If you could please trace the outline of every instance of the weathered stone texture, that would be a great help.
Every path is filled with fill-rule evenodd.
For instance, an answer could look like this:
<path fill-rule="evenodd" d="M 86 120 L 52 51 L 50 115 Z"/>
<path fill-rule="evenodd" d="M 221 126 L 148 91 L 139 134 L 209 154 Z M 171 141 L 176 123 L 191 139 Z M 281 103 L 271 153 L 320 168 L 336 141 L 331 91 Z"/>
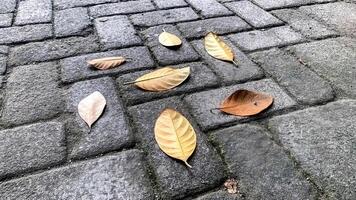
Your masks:
<path fill-rule="evenodd" d="M 54 17 L 54 30 L 55 36 L 60 37 L 78 35 L 82 35 L 86 33 L 86 29 L 88 29 L 91 24 L 87 9 L 85 8 L 71 8 L 73 9 L 68 9 L 55 12 Z"/>
<path fill-rule="evenodd" d="M 117 2 L 120 0 L 53 0 L 54 7 L 58 9 L 64 9 L 73 7 L 86 6 L 99 4 L 106 3 Z"/>
<path fill-rule="evenodd" d="M 52 4 L 51 0 L 27 0 L 25 1 L 19 1 L 18 11 L 15 20 L 15 24 L 18 25 L 41 23 L 51 22 L 52 16 Z"/>
<path fill-rule="evenodd" d="M 18 26 L 9 27 L 5 28 L 0 28 L 0 44 L 9 44 L 19 42 L 24 42 L 40 40 L 48 38 L 52 36 L 52 26 L 49 24 L 40 24 L 36 25 Z"/>
<path fill-rule="evenodd" d="M 158 8 L 162 9 L 169 8 L 185 6 L 188 4 L 183 0 L 168 0 L 170 1 L 164 0 L 154 0 L 154 2 L 158 7 Z"/>
<path fill-rule="evenodd" d="M 12 13 L 7 13 L 9 14 L 0 14 L 0 27 L 6 27 L 11 26 L 13 15 Z"/>
<path fill-rule="evenodd" d="M 12 12 L 14 11 L 16 7 L 16 2 L 18 1 L 14 0 L 4 0 L 0 1 L 0 13 L 7 13 Z"/>
<path fill-rule="evenodd" d="M 204 2 L 203 2 L 199 0 L 187 0 L 188 3 L 193 7 L 203 16 L 208 18 L 209 17 L 223 16 L 232 14 L 232 12 L 222 5 L 215 0 L 204 0 Z"/>

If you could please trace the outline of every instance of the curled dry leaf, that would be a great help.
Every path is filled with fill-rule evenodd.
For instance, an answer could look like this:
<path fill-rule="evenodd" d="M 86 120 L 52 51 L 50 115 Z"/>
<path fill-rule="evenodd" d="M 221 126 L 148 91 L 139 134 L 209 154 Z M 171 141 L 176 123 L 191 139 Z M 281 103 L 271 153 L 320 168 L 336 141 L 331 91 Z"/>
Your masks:
<path fill-rule="evenodd" d="M 224 185 L 227 190 L 228 193 L 232 194 L 236 194 L 237 192 L 237 181 L 234 179 L 229 179 L 225 181 Z"/>
<path fill-rule="evenodd" d="M 89 127 L 91 127 L 94 122 L 100 117 L 106 105 L 106 100 L 105 98 L 100 92 L 96 91 L 80 101 L 78 105 L 78 112 L 81 118 L 86 122 Z"/>
<path fill-rule="evenodd" d="M 204 41 L 205 48 L 209 55 L 210 55 L 215 58 L 222 60 L 229 61 L 237 65 L 237 64 L 234 60 L 234 54 L 232 50 L 220 37 L 215 34 L 211 32 L 210 32 L 205 36 Z"/>
<path fill-rule="evenodd" d="M 170 47 L 180 46 L 182 43 L 181 39 L 177 36 L 173 34 L 169 33 L 165 31 L 160 34 L 158 40 L 159 38 L 159 41 L 163 46 Z"/>
<path fill-rule="evenodd" d="M 220 110 L 226 113 L 239 116 L 250 116 L 255 115 L 261 112 L 269 107 L 273 102 L 273 97 L 269 95 L 252 91 L 242 89 L 236 91 L 223 101 L 220 107 Z"/>
<path fill-rule="evenodd" d="M 171 157 L 181 160 L 189 167 L 192 167 L 187 163 L 187 159 L 191 156 L 194 151 L 196 147 L 196 134 L 192 126 L 186 118 L 181 114 L 173 109 L 167 108 L 160 115 L 156 121 L 154 129 L 155 134 L 155 138 L 161 150 Z"/>
<path fill-rule="evenodd" d="M 107 58 L 94 59 L 87 62 L 90 66 L 94 67 L 101 70 L 104 70 L 116 67 L 120 65 L 126 61 L 127 60 L 123 57 L 105 57 Z"/>

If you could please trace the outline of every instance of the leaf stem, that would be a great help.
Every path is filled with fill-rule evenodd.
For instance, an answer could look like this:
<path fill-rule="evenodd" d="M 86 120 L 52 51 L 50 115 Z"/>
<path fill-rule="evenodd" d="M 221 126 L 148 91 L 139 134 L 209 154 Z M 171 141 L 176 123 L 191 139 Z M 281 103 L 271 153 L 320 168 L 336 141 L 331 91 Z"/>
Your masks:
<path fill-rule="evenodd" d="M 233 64 L 237 67 L 239 67 L 237 61 L 233 60 L 232 59 Z"/>
<path fill-rule="evenodd" d="M 186 165 L 187 166 L 190 168 L 191 168 L 193 167 L 186 162 L 188 161 L 184 161 L 184 162 Z"/>
<path fill-rule="evenodd" d="M 163 28 L 161 29 L 165 32 L 167 31 Z"/>

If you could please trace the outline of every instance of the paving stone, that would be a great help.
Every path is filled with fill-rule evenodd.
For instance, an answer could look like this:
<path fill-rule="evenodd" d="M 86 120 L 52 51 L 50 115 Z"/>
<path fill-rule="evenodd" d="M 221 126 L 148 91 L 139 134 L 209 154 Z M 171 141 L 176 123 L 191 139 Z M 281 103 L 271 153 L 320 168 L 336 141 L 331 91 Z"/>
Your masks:
<path fill-rule="evenodd" d="M 145 47 L 133 47 L 129 48 L 111 51 L 106 52 L 83 55 L 64 59 L 60 62 L 62 71 L 62 81 L 67 82 L 71 82 L 75 81 L 94 77 L 98 77 L 104 75 L 114 75 L 122 73 L 131 72 L 137 70 L 145 69 L 149 69 L 154 67 L 154 63 L 147 48 Z M 114 56 L 123 56 L 131 59 L 119 67 L 107 70 L 98 70 L 94 68 L 88 66 L 87 61 L 98 58 L 107 57 L 111 57 Z"/>
<path fill-rule="evenodd" d="M 307 67 L 301 64 L 296 58 L 289 54 L 278 49 L 271 49 L 271 50 L 250 54 L 254 61 L 258 62 L 262 68 L 272 76 L 279 84 L 287 89 L 296 99 L 304 104 L 314 104 L 324 102 L 333 99 L 333 93 L 332 89 L 328 83 L 320 77 Z"/>
<path fill-rule="evenodd" d="M 97 5 L 95 4 L 110 3 L 117 2 L 120 0 L 54 0 L 54 7 L 58 9 L 64 9 L 74 7 L 84 6 Z"/>
<path fill-rule="evenodd" d="M 9 47 L 8 46 L 0 45 L 0 54 L 7 54 L 9 50 Z"/>
<path fill-rule="evenodd" d="M 181 23 L 177 25 L 178 28 L 182 33 L 185 38 L 196 38 L 204 36 L 209 32 L 213 32 L 217 34 L 223 34 L 236 32 L 249 29 L 251 28 L 249 25 L 240 18 L 236 16 L 231 16 L 227 17 L 224 17 L 208 19 L 196 21 L 191 22 Z"/>
<path fill-rule="evenodd" d="M 85 8 L 74 8 L 70 9 L 62 10 L 55 12 L 54 17 L 54 32 L 57 37 L 80 35 L 86 34 L 87 30 L 91 24 L 87 9 Z"/>
<path fill-rule="evenodd" d="M 317 17 L 325 23 L 336 28 L 336 30 L 348 35 L 356 36 L 356 15 L 353 13 L 356 13 L 356 5 L 351 3 L 339 2 L 327 4 L 318 5 L 301 7 L 300 9 L 301 11 Z"/>
<path fill-rule="evenodd" d="M 264 129 L 260 127 L 252 125 L 241 125 L 221 130 L 212 135 L 214 141 L 220 146 L 230 170 L 238 179 L 239 191 L 248 199 L 316 199 L 316 191 L 297 170 L 292 160 L 290 160 L 284 150 L 276 144 L 266 135 L 270 134 Z"/>
<path fill-rule="evenodd" d="M 7 81 L 6 96 L 2 117 L 2 122 L 7 126 L 12 125 L 16 125 L 43 119 L 47 119 L 55 116 L 63 110 L 62 91 L 58 87 L 58 75 L 56 63 L 41 63 L 43 64 L 22 66 L 14 68 Z"/>
<path fill-rule="evenodd" d="M 21 25 L 38 23 L 42 23 L 51 22 L 52 16 L 52 4 L 51 0 L 27 0 L 25 1 L 21 1 L 19 2 L 18 11 L 14 23 L 17 25 Z"/>
<path fill-rule="evenodd" d="M 354 199 L 356 196 L 356 180 L 355 176 L 356 172 L 356 160 L 355 149 L 356 139 L 355 135 L 356 129 L 356 100 L 341 100 L 319 107 L 311 108 L 272 118 L 268 125 L 275 134 L 274 136 L 282 143 L 285 148 L 289 149 L 291 154 L 298 162 L 303 169 L 310 175 L 312 180 L 318 185 L 322 187 L 330 199 Z"/>
<path fill-rule="evenodd" d="M 187 0 L 188 3 L 193 7 L 204 17 L 212 17 L 221 16 L 230 15 L 233 13 L 221 4 L 215 0 L 204 0 L 204 2 L 203 2 L 199 0 Z"/>
<path fill-rule="evenodd" d="M 11 175 L 17 175 L 24 172 L 39 169 L 58 164 L 65 160 L 66 154 L 65 139 L 64 126 L 60 123 L 50 122 L 48 123 L 41 123 L 29 125 L 1 131 L 0 134 L 0 178 L 2 178 Z"/>
<path fill-rule="evenodd" d="M 127 74 L 120 76 L 117 80 L 118 85 L 122 94 L 125 98 L 126 103 L 131 105 L 140 103 L 157 98 L 161 98 L 179 94 L 185 94 L 189 92 L 200 90 L 215 86 L 219 84 L 218 78 L 214 74 L 205 64 L 198 62 L 194 63 L 187 63 L 170 67 L 177 68 L 181 68 L 189 66 L 191 71 L 190 77 L 179 86 L 175 88 L 168 91 L 160 92 L 159 93 L 155 92 L 144 91 L 140 89 L 133 85 L 123 85 L 123 83 L 135 80 L 142 75 L 143 75 L 152 71 L 142 71 L 134 73 Z"/>
<path fill-rule="evenodd" d="M 285 21 L 291 26 L 295 29 L 301 32 L 301 33 L 309 38 L 315 39 L 329 37 L 327 36 L 337 35 L 337 33 L 326 26 L 313 19 L 313 18 L 297 10 L 291 9 L 284 9 L 280 10 L 272 11 L 272 13 L 284 21 Z"/>
<path fill-rule="evenodd" d="M 323 77 L 329 80 L 334 86 L 337 92 L 337 93 L 355 98 L 356 96 L 356 78 L 356 59 L 355 48 L 347 46 L 353 44 L 356 48 L 356 40 L 349 38 L 340 38 L 338 39 L 330 39 L 303 44 L 297 45 L 290 48 L 290 51 L 294 52 L 294 54 L 311 68 L 318 74 Z"/>
<path fill-rule="evenodd" d="M 170 23 L 180 22 L 198 19 L 200 17 L 190 8 L 175 8 L 177 9 L 173 9 L 156 11 L 149 12 L 137 14 L 132 15 L 130 18 L 134 25 L 143 26 L 153 26 L 161 24 Z"/>
<path fill-rule="evenodd" d="M 137 34 L 135 29 L 131 24 L 127 16 L 115 16 L 109 17 L 99 18 L 95 20 L 94 24 L 99 36 L 100 42 L 106 49 L 110 48 L 121 47 L 119 48 L 125 47 L 142 44 L 142 42 L 140 38 Z"/>
<path fill-rule="evenodd" d="M 269 9 L 267 10 L 273 9 L 289 7 L 294 7 L 303 5 L 308 4 L 317 3 L 330 2 L 335 0 L 253 0 L 253 1 L 264 9 Z"/>
<path fill-rule="evenodd" d="M 156 9 L 150 0 L 139 0 L 137 1 L 132 1 L 115 3 L 105 4 L 90 7 L 90 15 L 94 17 L 98 17 L 110 15 L 127 14 L 142 12 L 154 10 Z"/>
<path fill-rule="evenodd" d="M 258 28 L 270 26 L 275 25 L 283 24 L 283 22 L 254 4 L 249 1 L 237 1 L 239 2 L 235 2 L 224 4 L 239 16 L 246 20 L 247 22 L 253 26 Z"/>
<path fill-rule="evenodd" d="M 183 106 L 184 104 L 180 98 L 175 97 L 143 104 L 129 108 L 129 111 L 136 129 L 137 138 L 148 153 L 147 159 L 153 167 L 153 172 L 156 178 L 156 182 L 162 192 L 162 199 L 175 199 L 201 192 L 217 186 L 225 179 L 225 170 L 222 161 L 214 149 L 209 143 L 205 134 L 202 133 L 192 121 L 190 116 L 187 111 Z M 192 124 L 197 135 L 197 147 L 195 151 L 188 161 L 192 168 L 185 166 L 183 162 L 172 158 L 168 156 L 159 149 L 154 137 L 154 125 L 157 118 L 162 110 L 168 107 L 175 109 L 183 114 Z"/>
<path fill-rule="evenodd" d="M 162 25 L 160 26 L 152 27 L 145 30 L 142 33 L 147 44 L 160 65 L 179 64 L 183 62 L 199 60 L 199 56 L 188 42 L 183 38 L 182 38 L 180 33 L 174 26 L 170 25 Z M 176 35 L 182 39 L 182 45 L 176 48 L 168 48 L 160 44 L 158 40 L 159 34 L 163 32 L 163 29 L 168 32 L 172 33 Z"/>
<path fill-rule="evenodd" d="M 262 80 L 226 87 L 221 88 L 192 94 L 185 97 L 184 101 L 189 107 L 193 116 L 196 119 L 203 131 L 211 129 L 216 128 L 221 125 L 229 123 L 237 123 L 246 121 L 254 119 L 265 116 L 273 112 L 279 111 L 285 109 L 290 108 L 296 105 L 296 102 L 285 93 L 276 83 L 269 79 Z M 246 89 L 266 93 L 274 97 L 274 103 L 268 110 L 261 114 L 254 117 L 240 117 L 229 115 L 219 111 L 209 111 L 214 108 L 218 108 L 222 101 L 238 89 Z"/>
<path fill-rule="evenodd" d="M 38 62 L 67 57 L 76 55 L 82 53 L 87 53 L 95 51 L 99 49 L 99 46 L 97 42 L 97 38 L 93 36 L 89 36 L 87 37 L 76 37 L 61 39 L 52 40 L 41 42 L 30 43 L 14 47 L 10 50 L 9 59 L 9 63 L 12 65 L 18 65 L 25 64 L 33 62 Z"/>
<path fill-rule="evenodd" d="M 4 28 L 0 28 L 0 44 L 9 44 L 19 42 L 26 42 L 40 40 L 48 38 L 52 36 L 52 26 L 49 24 L 37 24 L 39 25 L 34 25 L 20 26 L 18 27 L 16 26 Z"/>
<path fill-rule="evenodd" d="M 3 56 L 0 55 L 0 75 L 1 75 L 5 74 L 7 66 L 6 61 L 7 63 L 7 57 Z"/>
<path fill-rule="evenodd" d="M 207 53 L 204 46 L 203 40 L 199 40 L 193 41 L 191 43 L 202 57 L 204 62 L 206 62 L 212 69 L 221 79 L 223 83 L 228 84 L 247 81 L 263 77 L 263 71 L 255 64 L 242 52 L 238 48 L 225 38 L 223 36 L 223 40 L 232 48 L 235 57 L 238 63 L 238 67 L 229 62 L 219 60 L 214 58 Z"/>
<path fill-rule="evenodd" d="M 76 83 L 70 88 L 67 103 L 67 110 L 72 113 L 76 113 L 74 119 L 70 121 L 68 127 L 70 134 L 68 137 L 69 145 L 69 158 L 83 158 L 96 155 L 107 152 L 120 149 L 131 146 L 133 141 L 133 136 L 130 132 L 127 123 L 121 101 L 116 94 L 116 90 L 114 82 L 111 78 L 106 77 L 106 78 L 97 79 Z M 102 93 L 106 100 L 107 104 L 103 114 L 101 116 L 90 129 L 88 127 L 79 115 L 77 111 L 79 102 L 86 97 L 96 91 Z"/>
<path fill-rule="evenodd" d="M 0 3 L 0 13 L 6 13 L 13 12 L 15 10 L 16 6 L 16 1 L 18 0 L 2 0 Z"/>
<path fill-rule="evenodd" d="M 303 41 L 303 36 L 300 34 L 294 31 L 288 26 L 281 26 L 283 27 L 278 27 L 265 30 L 257 30 L 249 32 L 237 33 L 238 34 L 229 35 L 229 38 L 240 47 L 244 50 L 249 51 L 261 49 L 268 48 L 276 46 L 281 46 L 295 43 Z"/>
<path fill-rule="evenodd" d="M 6 27 L 11 26 L 13 14 L 11 13 L 7 13 L 9 14 L 0 14 L 0 27 Z"/>
<path fill-rule="evenodd" d="M 163 0 L 154 0 L 154 2 L 157 6 L 157 7 L 161 9 L 172 8 L 176 7 L 187 6 L 187 3 L 183 0 L 169 0 L 171 1 Z"/>
<path fill-rule="evenodd" d="M 0 196 L 9 199 L 48 199 L 52 200 L 59 199 L 119 199 L 151 200 L 155 198 L 150 183 L 145 167 L 142 154 L 137 150 L 131 150 L 111 155 L 76 163 L 41 173 L 25 177 L 4 182 L 0 184 Z"/>
<path fill-rule="evenodd" d="M 239 200 L 243 199 L 236 194 L 230 194 L 226 191 L 219 190 L 221 191 L 212 192 L 197 198 L 194 200 L 220 200 L 218 199 L 227 200 Z"/>

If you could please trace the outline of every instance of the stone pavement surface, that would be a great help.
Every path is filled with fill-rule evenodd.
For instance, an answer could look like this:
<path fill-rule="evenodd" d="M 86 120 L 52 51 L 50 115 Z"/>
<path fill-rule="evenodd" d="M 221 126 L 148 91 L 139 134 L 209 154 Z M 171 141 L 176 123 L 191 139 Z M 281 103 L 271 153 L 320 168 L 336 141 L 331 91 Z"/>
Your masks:
<path fill-rule="evenodd" d="M 293 200 L 319 199 L 323 200 L 356 199 L 356 0 L 316 0 L 0 0 L 0 7 L 0 196 L 0 200 L 55 199 L 117 199 L 130 200 L 171 199 L 225 200 L 239 199 Z M 161 111 L 168 107 L 175 108 L 191 122 L 197 134 L 197 149 L 188 162 L 194 167 L 190 170 L 183 163 L 165 155 L 156 144 L 153 133 L 154 123 Z M 237 117 L 209 111 L 235 90 L 242 88 L 266 92 L 274 96 L 275 102 L 269 110 L 251 118 Z M 177 68 L 191 66 L 191 77 L 177 88 L 161 93 L 145 92 L 123 82 L 131 81 L 143 74 L 167 65 Z M 90 131 L 77 113 L 78 101 L 95 91 L 101 92 L 107 99 L 106 110 Z M 216 32 L 233 48 L 239 66 L 212 58 L 204 51 L 203 38 L 208 31 Z M 114 69 L 99 71 L 87 67 L 86 60 L 114 55 L 132 58 L 126 64 Z M 159 45 L 157 38 L 162 28 L 183 38 L 183 45 L 176 51 Z M 222 184 L 231 177 L 238 181 L 238 194 L 228 194 Z"/>

